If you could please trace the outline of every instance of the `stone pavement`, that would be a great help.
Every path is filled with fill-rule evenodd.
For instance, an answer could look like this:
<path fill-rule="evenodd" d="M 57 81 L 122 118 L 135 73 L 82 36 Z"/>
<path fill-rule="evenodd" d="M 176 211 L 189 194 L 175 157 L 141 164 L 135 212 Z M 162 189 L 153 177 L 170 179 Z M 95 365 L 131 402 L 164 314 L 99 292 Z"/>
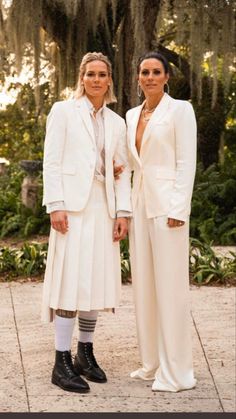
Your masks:
<path fill-rule="evenodd" d="M 0 412 L 235 412 L 235 288 L 205 287 L 191 287 L 192 329 L 195 372 L 198 384 L 195 389 L 178 393 L 152 393 L 151 388 L 152 381 L 140 381 L 131 379 L 128 374 L 139 366 L 139 359 L 136 336 L 134 310 L 131 285 L 122 285 L 122 303 L 115 315 L 111 313 L 100 313 L 95 338 L 95 351 L 97 358 L 107 373 L 109 382 L 105 384 L 90 383 L 91 392 L 85 395 L 66 392 L 50 383 L 51 372 L 54 360 L 54 347 L 53 324 L 42 324 L 40 320 L 40 311 L 42 283 L 14 283 L 0 283 L 1 304 L 0 309 L 0 356 L 1 362 L 0 385 Z M 76 349 L 76 329 L 73 341 L 73 353 Z"/>

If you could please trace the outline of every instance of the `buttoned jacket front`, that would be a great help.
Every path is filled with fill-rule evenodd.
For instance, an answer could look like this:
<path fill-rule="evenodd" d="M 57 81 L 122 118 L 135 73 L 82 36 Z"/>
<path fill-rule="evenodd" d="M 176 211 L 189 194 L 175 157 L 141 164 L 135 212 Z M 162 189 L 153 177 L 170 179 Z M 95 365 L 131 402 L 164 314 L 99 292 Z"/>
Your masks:
<path fill-rule="evenodd" d="M 185 221 L 190 213 L 190 206 L 194 180 L 196 165 L 196 124 L 194 112 L 192 106 L 188 101 L 176 100 L 165 93 L 152 115 L 144 131 L 139 156 L 135 145 L 137 126 L 143 105 L 141 105 L 128 111 L 126 116 L 128 131 L 128 145 L 131 158 L 131 168 L 134 170 L 132 196 L 132 205 L 134 211 L 136 205 L 141 185 L 143 185 L 144 190 L 146 211 L 147 218 L 155 217 L 165 215 L 169 217 Z"/>
<path fill-rule="evenodd" d="M 79 99 L 72 99 L 55 103 L 52 108 L 47 120 L 47 126 L 45 142 L 43 171 L 44 175 L 44 188 L 43 205 L 63 200 L 66 211 L 80 211 L 84 209 L 88 200 L 94 176 L 96 161 L 96 145 L 94 132 L 88 107 L 84 96 Z M 117 211 L 131 211 L 130 192 L 130 169 L 127 157 L 127 150 L 126 129 L 124 120 L 109 108 L 104 107 L 103 114 L 104 118 L 105 140 L 105 165 L 106 175 L 105 180 L 106 192 L 109 214 L 114 219 Z M 115 183 L 113 173 L 113 159 L 117 164 L 123 164 L 125 168 L 119 180 Z"/>

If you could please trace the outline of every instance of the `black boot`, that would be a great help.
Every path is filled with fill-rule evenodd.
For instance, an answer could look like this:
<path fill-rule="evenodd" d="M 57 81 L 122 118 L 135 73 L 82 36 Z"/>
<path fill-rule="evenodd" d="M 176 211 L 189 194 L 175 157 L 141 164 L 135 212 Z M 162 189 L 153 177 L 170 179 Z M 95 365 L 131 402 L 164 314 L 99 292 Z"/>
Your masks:
<path fill-rule="evenodd" d="M 78 351 L 75 357 L 74 368 L 77 373 L 85 376 L 89 380 L 94 382 L 103 383 L 107 381 L 105 372 L 101 369 L 97 363 L 93 353 L 93 344 L 90 342 L 82 343 L 84 342 L 78 342 Z"/>
<path fill-rule="evenodd" d="M 56 351 L 55 364 L 52 373 L 52 380 L 51 378 L 52 383 L 58 386 L 64 390 L 73 392 L 84 393 L 89 392 L 90 388 L 87 382 L 81 377 L 75 373 L 72 361 L 71 355 L 71 351 Z"/>

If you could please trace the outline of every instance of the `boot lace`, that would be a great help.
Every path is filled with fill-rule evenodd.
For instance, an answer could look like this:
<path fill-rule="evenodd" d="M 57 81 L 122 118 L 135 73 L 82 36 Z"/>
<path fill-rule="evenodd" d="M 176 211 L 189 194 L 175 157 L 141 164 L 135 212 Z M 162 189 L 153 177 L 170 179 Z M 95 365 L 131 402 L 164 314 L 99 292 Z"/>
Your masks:
<path fill-rule="evenodd" d="M 72 360 L 70 352 L 65 351 L 62 355 L 63 363 L 64 366 L 68 375 L 71 377 L 75 375 L 74 372 Z"/>
<path fill-rule="evenodd" d="M 85 344 L 85 355 L 87 360 L 89 364 L 90 365 L 96 367 L 98 367 L 98 365 L 95 357 L 93 353 L 93 347 L 92 343 L 89 342 Z"/>

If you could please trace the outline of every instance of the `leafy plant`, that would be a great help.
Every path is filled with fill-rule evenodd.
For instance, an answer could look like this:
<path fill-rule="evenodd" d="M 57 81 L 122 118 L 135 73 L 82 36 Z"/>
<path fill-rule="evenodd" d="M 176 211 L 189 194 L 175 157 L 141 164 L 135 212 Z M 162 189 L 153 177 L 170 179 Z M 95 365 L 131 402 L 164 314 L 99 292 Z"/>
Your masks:
<path fill-rule="evenodd" d="M 212 165 L 205 172 L 200 164 L 198 166 L 192 202 L 192 210 L 190 222 L 190 236 L 207 243 L 212 242 L 216 245 L 232 245 L 236 243 L 236 164 L 231 166 L 226 164 L 222 166 Z"/>
<path fill-rule="evenodd" d="M 2 274 L 6 280 L 19 276 L 38 275 L 44 272 L 45 268 L 47 253 L 47 244 L 40 244 L 31 242 L 33 243 L 26 243 L 19 249 L 15 249 L 4 247 L 0 249 L 0 274 Z"/>
<path fill-rule="evenodd" d="M 130 261 L 129 248 L 129 244 L 128 237 L 125 238 L 125 239 L 120 242 L 120 246 L 121 262 L 121 268 L 122 282 L 124 283 L 131 282 L 131 270 Z"/>
<path fill-rule="evenodd" d="M 224 284 L 230 283 L 230 281 L 236 283 L 236 252 L 229 252 L 230 256 L 221 256 L 216 254 L 212 247 L 212 243 L 208 244 L 200 242 L 199 240 L 191 238 L 190 242 L 190 271 L 193 281 L 200 285 L 203 284 L 205 285 L 210 283 L 219 284 L 217 283 Z"/>
<path fill-rule="evenodd" d="M 46 116 L 48 113 L 53 100 L 49 83 L 40 84 L 40 103 L 36 104 L 34 88 L 28 83 L 21 86 L 15 103 L 7 105 L 6 109 L 0 111 L 0 156 L 8 159 L 15 163 L 23 159 L 42 159 L 43 153 L 43 144 L 45 133 Z M 14 84 L 9 87 L 19 89 L 19 83 L 16 87 Z"/>
<path fill-rule="evenodd" d="M 230 251 L 230 256 L 220 256 L 215 253 L 210 244 L 203 243 L 195 239 L 190 239 L 190 273 L 192 281 L 198 285 L 219 284 L 236 284 L 236 253 Z M 45 269 L 48 245 L 45 243 L 26 243 L 20 249 L 6 247 L 0 248 L 0 274 L 6 281 L 20 276 L 29 276 L 39 275 L 43 273 Z M 128 237 L 120 243 L 121 255 L 121 259 L 122 283 L 131 282 L 131 272 L 128 245 Z"/>
<path fill-rule="evenodd" d="M 42 173 L 39 174 L 37 179 L 38 185 L 38 190 L 37 205 L 34 212 L 30 209 L 24 206 L 21 201 L 21 186 L 25 173 L 21 170 L 17 164 L 11 164 L 6 173 L 0 177 L 0 238 L 11 236 L 29 237 L 30 235 L 37 234 L 47 234 L 49 231 L 49 218 L 42 206 L 42 194 L 43 190 L 42 179 Z"/>

